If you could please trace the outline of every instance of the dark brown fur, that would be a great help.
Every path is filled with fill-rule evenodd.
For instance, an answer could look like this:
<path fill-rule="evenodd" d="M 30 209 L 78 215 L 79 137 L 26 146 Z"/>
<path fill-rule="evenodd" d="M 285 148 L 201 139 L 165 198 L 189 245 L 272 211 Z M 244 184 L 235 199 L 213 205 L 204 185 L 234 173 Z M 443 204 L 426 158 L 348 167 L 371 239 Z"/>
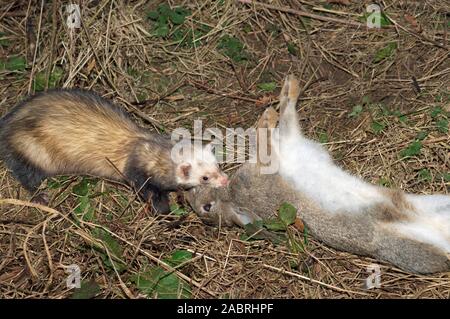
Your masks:
<path fill-rule="evenodd" d="M 33 96 L 14 108 L 10 113 L 0 120 L 0 157 L 25 188 L 31 192 L 35 192 L 44 178 L 51 176 L 65 174 L 88 174 L 120 181 L 130 182 L 141 194 L 146 201 L 153 197 L 153 204 L 158 211 L 166 212 L 169 208 L 166 192 L 176 190 L 175 166 L 170 157 L 172 143 L 168 137 L 148 132 L 138 126 L 118 107 L 90 91 L 73 89 L 71 90 L 55 90 Z"/>

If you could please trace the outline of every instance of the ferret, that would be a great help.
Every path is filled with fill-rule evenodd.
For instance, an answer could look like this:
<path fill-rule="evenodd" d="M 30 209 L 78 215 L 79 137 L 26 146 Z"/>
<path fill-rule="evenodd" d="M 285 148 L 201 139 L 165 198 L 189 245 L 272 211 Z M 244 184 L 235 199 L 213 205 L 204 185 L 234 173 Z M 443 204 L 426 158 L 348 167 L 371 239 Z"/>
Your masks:
<path fill-rule="evenodd" d="M 275 174 L 262 174 L 257 164 L 246 163 L 234 174 L 227 189 L 216 189 L 201 186 L 193 188 L 188 192 L 187 200 L 199 216 L 209 224 L 236 225 L 242 226 L 260 219 L 268 217 L 281 206 L 282 202 L 289 202 L 298 209 L 297 213 L 314 237 L 334 248 L 388 262 L 407 271 L 421 274 L 450 271 L 450 196 L 441 194 L 427 195 L 416 195 L 397 190 L 372 185 L 346 172 L 336 165 L 329 154 L 320 144 L 305 137 L 300 128 L 296 107 L 300 87 L 295 77 L 289 76 L 286 80 L 280 96 L 279 130 L 270 135 L 271 150 L 275 152 L 275 159 L 279 164 L 279 171 Z M 267 128 L 275 128 L 277 120 L 276 110 L 268 108 L 259 122 Z"/>
<path fill-rule="evenodd" d="M 146 202 L 150 201 L 157 212 L 166 213 L 170 211 L 168 193 L 180 188 L 187 189 L 200 184 L 208 184 L 214 187 L 222 187 L 228 183 L 227 175 L 220 170 L 210 144 L 203 146 L 186 145 L 192 151 L 171 156 L 173 144 L 169 137 L 149 132 L 135 123 L 123 109 L 93 92 L 79 89 L 56 89 L 32 96 L 19 104 L 0 120 L 0 157 L 25 189 L 38 195 L 35 200 L 44 204 L 48 204 L 48 197 L 43 193 L 37 193 L 38 188 L 43 180 L 51 176 L 72 174 L 91 175 L 131 184 Z"/>

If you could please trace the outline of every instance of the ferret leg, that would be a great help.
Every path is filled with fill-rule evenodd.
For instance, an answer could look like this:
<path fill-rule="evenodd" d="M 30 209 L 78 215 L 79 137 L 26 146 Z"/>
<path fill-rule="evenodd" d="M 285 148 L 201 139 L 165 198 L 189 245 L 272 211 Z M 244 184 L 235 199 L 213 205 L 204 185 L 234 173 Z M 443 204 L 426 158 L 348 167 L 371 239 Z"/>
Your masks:
<path fill-rule="evenodd" d="M 48 204 L 48 196 L 43 192 L 38 192 L 38 189 L 43 180 L 48 177 L 48 174 L 25 160 L 21 156 L 13 156 L 6 159 L 5 162 L 7 166 L 12 172 L 12 174 L 30 194 L 35 195 L 31 201 L 41 204 L 46 205 Z"/>
<path fill-rule="evenodd" d="M 162 191 L 161 189 L 156 186 L 152 184 L 148 184 L 140 189 L 140 194 L 146 203 L 152 206 L 158 214 L 166 214 L 170 212 L 169 200 L 167 192 Z"/>

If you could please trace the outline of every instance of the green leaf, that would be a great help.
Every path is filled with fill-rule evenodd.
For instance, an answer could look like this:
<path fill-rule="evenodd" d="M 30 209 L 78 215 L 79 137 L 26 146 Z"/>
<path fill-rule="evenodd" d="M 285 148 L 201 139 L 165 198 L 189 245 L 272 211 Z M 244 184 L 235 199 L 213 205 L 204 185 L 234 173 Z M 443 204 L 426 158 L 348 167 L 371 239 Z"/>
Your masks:
<path fill-rule="evenodd" d="M 354 106 L 352 112 L 347 116 L 350 117 L 357 117 L 361 114 L 363 110 L 363 106 L 359 104 Z"/>
<path fill-rule="evenodd" d="M 385 125 L 386 124 L 382 123 L 376 121 L 373 121 L 371 125 L 372 131 L 376 134 L 378 134 L 382 132 L 385 127 Z"/>
<path fill-rule="evenodd" d="M 158 10 L 158 11 L 162 16 L 169 17 L 169 16 L 172 11 L 172 10 L 168 4 L 167 3 L 163 3 L 159 5 Z"/>
<path fill-rule="evenodd" d="M 286 202 L 281 205 L 281 206 L 279 210 L 279 217 L 282 222 L 287 226 L 292 224 L 294 223 L 297 216 L 297 209 L 292 205 Z"/>
<path fill-rule="evenodd" d="M 246 224 L 244 227 L 246 234 L 247 235 L 242 237 L 243 240 L 267 240 L 273 243 L 274 244 L 279 244 L 285 241 L 286 239 L 283 235 L 279 234 L 275 234 L 263 228 L 263 221 L 260 220 L 253 223 Z"/>
<path fill-rule="evenodd" d="M 297 240 L 292 236 L 291 235 L 288 241 L 288 247 L 291 253 L 292 253 L 296 254 L 304 251 L 304 248 L 302 243 Z"/>
<path fill-rule="evenodd" d="M 422 141 L 423 140 L 428 136 L 428 132 L 424 131 L 421 131 L 421 133 L 420 131 L 416 137 L 416 140 Z"/>
<path fill-rule="evenodd" d="M 445 118 L 439 119 L 436 123 L 437 128 L 439 132 L 444 133 L 448 133 L 449 129 L 449 120 Z"/>
<path fill-rule="evenodd" d="M 182 250 L 176 250 L 167 261 L 170 265 L 174 267 L 179 265 L 191 259 L 192 259 L 192 253 L 188 251 Z"/>
<path fill-rule="evenodd" d="M 79 218 L 80 218 L 84 221 L 91 222 L 95 220 L 94 211 L 95 213 L 94 207 L 91 206 L 90 199 L 88 196 L 83 196 L 78 198 L 78 204 L 76 208 L 74 210 L 75 215 Z"/>
<path fill-rule="evenodd" d="M 442 178 L 443 178 L 445 182 L 450 182 L 450 172 L 446 173 L 444 173 L 442 174 Z"/>
<path fill-rule="evenodd" d="M 83 178 L 79 183 L 73 186 L 72 191 L 75 194 L 79 196 L 84 196 L 88 195 L 90 187 L 89 186 L 89 179 L 85 178 Z"/>
<path fill-rule="evenodd" d="M 164 37 L 168 35 L 169 33 L 169 26 L 166 24 L 159 24 L 156 29 L 155 29 L 153 34 L 158 37 Z"/>
<path fill-rule="evenodd" d="M 298 50 L 295 44 L 290 42 L 287 45 L 288 52 L 293 55 L 296 56 L 298 56 Z"/>
<path fill-rule="evenodd" d="M 0 46 L 2 47 L 6 47 L 10 46 L 11 43 L 10 42 L 6 37 L 6 34 L 2 32 L 0 32 Z"/>
<path fill-rule="evenodd" d="M 33 82 L 33 89 L 37 92 L 42 91 L 45 89 L 46 79 L 46 72 L 44 71 L 40 71 L 42 72 L 37 73 Z M 63 75 L 63 69 L 60 67 L 55 67 L 49 77 L 48 88 L 52 88 L 56 87 Z"/>
<path fill-rule="evenodd" d="M 263 83 L 257 84 L 257 86 L 260 90 L 268 92 L 273 92 L 276 88 L 276 83 L 274 82 L 269 82 L 267 83 Z"/>
<path fill-rule="evenodd" d="M 241 43 L 237 38 L 226 35 L 220 39 L 218 46 L 218 49 L 222 51 L 222 53 L 236 62 L 240 62 L 244 60 L 247 60 L 247 54 L 244 49 L 244 44 Z"/>
<path fill-rule="evenodd" d="M 91 299 L 95 297 L 101 290 L 100 286 L 93 280 L 91 280 L 83 281 L 85 280 L 81 281 L 81 285 L 80 288 L 75 289 L 73 293 L 70 298 L 73 299 Z"/>
<path fill-rule="evenodd" d="M 169 13 L 169 17 L 171 22 L 175 25 L 179 25 L 183 23 L 184 23 L 185 19 L 186 16 L 190 15 L 190 12 L 186 9 L 182 7 L 177 7 Z"/>
<path fill-rule="evenodd" d="M 21 71 L 25 70 L 26 66 L 26 61 L 25 57 L 21 56 L 14 56 L 12 57 L 11 57 L 5 61 L 0 61 L 0 69 L 3 69 L 11 71 Z"/>
<path fill-rule="evenodd" d="M 173 273 L 169 273 L 157 265 L 144 273 L 133 276 L 131 279 L 137 286 L 137 288 L 150 297 L 154 297 L 155 296 L 160 299 L 174 299 L 178 298 L 183 299 L 191 298 L 191 287 L 179 278 Z"/>
<path fill-rule="evenodd" d="M 404 157 L 409 157 L 414 156 L 420 154 L 421 149 L 422 147 L 422 143 L 419 141 L 414 141 L 405 149 L 400 152 L 400 156 L 403 158 Z"/>
<path fill-rule="evenodd" d="M 180 216 L 188 214 L 186 213 L 188 212 L 184 209 L 175 204 L 170 206 L 171 213 L 177 216 Z"/>
<path fill-rule="evenodd" d="M 120 273 L 127 269 L 126 265 L 120 262 L 113 259 L 113 256 L 120 259 L 123 253 L 123 249 L 115 238 L 108 232 L 100 228 L 93 229 L 93 236 L 103 242 L 112 258 L 109 258 L 108 254 L 101 249 L 100 250 L 102 259 L 105 266 L 111 269 L 116 269 Z"/>
<path fill-rule="evenodd" d="M 421 169 L 418 174 L 419 176 L 419 180 L 424 181 L 429 181 L 429 183 L 432 179 L 432 176 L 429 170 L 427 169 Z"/>
<path fill-rule="evenodd" d="M 370 96 L 366 95 L 362 97 L 362 105 L 369 105 L 371 103 L 371 99 Z"/>
<path fill-rule="evenodd" d="M 147 14 L 147 18 L 155 21 L 158 19 L 159 15 L 158 11 L 149 11 Z"/>
<path fill-rule="evenodd" d="M 397 47 L 397 43 L 395 42 L 391 42 L 385 47 L 381 49 L 376 53 L 374 58 L 374 62 L 377 63 L 393 55 Z"/>
<path fill-rule="evenodd" d="M 443 109 L 440 107 L 435 107 L 430 111 L 432 112 L 430 114 L 432 118 L 437 118 L 439 114 L 442 114 L 443 113 Z"/>
<path fill-rule="evenodd" d="M 110 233 L 105 230 L 100 228 L 96 228 L 93 233 L 95 237 L 103 242 L 108 249 L 110 253 L 120 258 L 122 256 L 123 250 L 123 249 L 118 242 Z"/>
<path fill-rule="evenodd" d="M 323 144 L 326 143 L 330 142 L 329 141 L 329 139 L 327 133 L 322 131 L 322 132 L 319 133 L 319 142 Z"/>
<path fill-rule="evenodd" d="M 268 219 L 264 221 L 264 228 L 265 226 L 268 230 L 275 231 L 285 231 L 287 228 L 286 224 L 283 222 L 278 218 L 271 218 L 273 219 Z"/>

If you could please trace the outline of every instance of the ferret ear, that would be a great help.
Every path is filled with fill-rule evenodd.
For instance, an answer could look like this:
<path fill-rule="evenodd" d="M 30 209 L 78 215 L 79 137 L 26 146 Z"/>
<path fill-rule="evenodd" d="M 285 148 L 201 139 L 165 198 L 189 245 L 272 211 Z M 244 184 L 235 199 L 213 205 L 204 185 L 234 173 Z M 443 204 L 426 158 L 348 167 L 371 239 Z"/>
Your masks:
<path fill-rule="evenodd" d="M 179 168 L 183 176 L 183 177 L 188 178 L 190 176 L 191 168 L 192 168 L 191 164 L 187 163 L 183 163 L 181 164 L 180 164 Z"/>
<path fill-rule="evenodd" d="M 203 149 L 204 149 L 205 153 L 206 152 L 214 153 L 215 147 L 213 143 L 214 142 L 209 142 L 211 143 L 206 144 Z"/>

